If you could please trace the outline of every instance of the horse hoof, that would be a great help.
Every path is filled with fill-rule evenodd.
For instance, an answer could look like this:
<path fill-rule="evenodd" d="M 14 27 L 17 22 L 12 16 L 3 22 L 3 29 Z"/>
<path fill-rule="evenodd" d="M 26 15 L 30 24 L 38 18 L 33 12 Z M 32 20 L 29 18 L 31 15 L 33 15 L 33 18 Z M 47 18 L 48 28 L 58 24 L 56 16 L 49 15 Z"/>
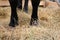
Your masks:
<path fill-rule="evenodd" d="M 15 27 L 15 24 L 11 23 L 10 22 L 9 26 L 14 27 Z"/>

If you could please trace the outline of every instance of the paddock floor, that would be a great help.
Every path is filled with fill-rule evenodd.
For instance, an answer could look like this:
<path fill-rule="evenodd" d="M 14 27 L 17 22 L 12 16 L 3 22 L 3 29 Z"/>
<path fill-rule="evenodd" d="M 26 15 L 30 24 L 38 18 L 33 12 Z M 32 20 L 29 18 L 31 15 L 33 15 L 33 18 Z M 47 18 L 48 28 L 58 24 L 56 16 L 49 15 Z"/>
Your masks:
<path fill-rule="evenodd" d="M 32 8 L 33 7 L 29 6 L 29 10 L 28 13 L 25 13 L 22 9 L 21 11 L 17 9 L 17 11 L 19 19 L 19 25 L 14 28 L 13 28 L 8 25 L 10 20 L 10 9 L 11 11 L 10 7 L 0 7 L 0 40 L 60 40 L 60 7 L 56 7 L 50 6 L 45 8 L 39 7 L 38 10 L 38 20 L 39 18 L 38 23 L 40 23 L 36 26 L 30 26 L 29 23 L 31 18 Z"/>

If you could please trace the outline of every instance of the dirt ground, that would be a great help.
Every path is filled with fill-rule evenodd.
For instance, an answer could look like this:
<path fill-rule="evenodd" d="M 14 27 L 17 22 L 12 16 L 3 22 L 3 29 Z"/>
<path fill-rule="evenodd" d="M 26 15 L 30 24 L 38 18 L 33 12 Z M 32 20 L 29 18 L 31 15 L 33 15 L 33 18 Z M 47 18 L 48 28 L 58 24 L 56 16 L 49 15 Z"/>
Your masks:
<path fill-rule="evenodd" d="M 29 6 L 29 10 L 28 13 L 25 13 L 23 10 L 21 11 L 17 9 L 17 11 L 19 19 L 19 25 L 14 28 L 13 28 L 8 25 L 10 21 L 10 14 L 11 16 L 10 11 L 11 11 L 10 7 L 0 7 L 0 40 L 60 40 L 60 7 L 49 6 L 45 8 L 39 7 L 38 10 L 38 17 L 39 21 L 38 19 L 39 23 L 38 21 L 39 24 L 36 26 L 30 26 L 29 23 L 31 18 L 32 8 L 33 7 Z"/>

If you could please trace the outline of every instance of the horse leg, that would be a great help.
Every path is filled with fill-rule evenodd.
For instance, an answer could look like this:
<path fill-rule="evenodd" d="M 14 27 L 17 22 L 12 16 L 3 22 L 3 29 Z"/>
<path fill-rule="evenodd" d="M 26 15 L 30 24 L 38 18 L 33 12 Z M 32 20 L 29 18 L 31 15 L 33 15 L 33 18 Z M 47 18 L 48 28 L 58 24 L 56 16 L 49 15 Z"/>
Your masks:
<path fill-rule="evenodd" d="M 22 9 L 22 0 L 18 0 L 18 7 L 21 11 Z"/>
<path fill-rule="evenodd" d="M 27 14 L 28 12 L 28 0 L 25 0 L 24 7 L 23 11 L 24 10 Z"/>
<path fill-rule="evenodd" d="M 40 0 L 31 0 L 32 4 L 32 9 L 33 7 L 32 12 L 31 18 L 30 25 L 37 25 L 38 24 L 37 19 L 38 21 L 38 15 L 37 15 L 39 3 L 40 3 Z"/>
<path fill-rule="evenodd" d="M 17 6 L 17 0 L 9 0 L 9 1 L 11 8 L 11 17 L 9 26 L 15 27 L 16 24 L 18 24 L 18 18 L 16 10 Z"/>

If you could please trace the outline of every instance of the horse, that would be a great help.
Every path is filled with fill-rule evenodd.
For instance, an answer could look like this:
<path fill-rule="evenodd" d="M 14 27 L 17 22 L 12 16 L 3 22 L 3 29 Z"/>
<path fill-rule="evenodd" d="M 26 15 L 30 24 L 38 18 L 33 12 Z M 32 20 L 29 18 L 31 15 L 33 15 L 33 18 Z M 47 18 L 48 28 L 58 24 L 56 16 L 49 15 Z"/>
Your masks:
<path fill-rule="evenodd" d="M 28 1 L 30 0 L 25 0 L 24 5 L 23 11 L 27 13 L 28 13 Z M 22 0 L 18 0 L 18 9 L 22 10 Z"/>
<path fill-rule="evenodd" d="M 18 22 L 17 10 L 16 9 L 18 5 L 18 0 L 9 0 L 9 1 L 11 8 L 11 17 L 10 21 L 9 26 L 16 27 L 14 26 L 19 25 Z M 30 25 L 37 25 L 38 23 L 38 17 L 37 12 L 38 14 L 38 8 L 40 1 L 41 0 L 31 0 L 32 8 L 32 13 L 30 23 Z"/>

